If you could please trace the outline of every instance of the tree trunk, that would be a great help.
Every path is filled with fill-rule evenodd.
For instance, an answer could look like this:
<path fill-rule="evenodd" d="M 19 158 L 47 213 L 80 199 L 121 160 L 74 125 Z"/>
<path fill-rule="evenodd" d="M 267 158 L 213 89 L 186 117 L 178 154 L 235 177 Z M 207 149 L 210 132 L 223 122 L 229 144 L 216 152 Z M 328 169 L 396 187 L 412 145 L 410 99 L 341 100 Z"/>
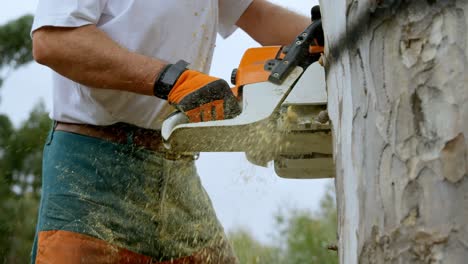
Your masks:
<path fill-rule="evenodd" d="M 337 171 L 336 181 L 339 219 L 339 241 L 340 263 L 468 263 L 468 90 L 467 85 L 468 31 L 468 1 L 464 0 L 320 0 L 327 43 L 325 63 L 329 96 L 329 113 L 333 124 L 334 148 Z"/>

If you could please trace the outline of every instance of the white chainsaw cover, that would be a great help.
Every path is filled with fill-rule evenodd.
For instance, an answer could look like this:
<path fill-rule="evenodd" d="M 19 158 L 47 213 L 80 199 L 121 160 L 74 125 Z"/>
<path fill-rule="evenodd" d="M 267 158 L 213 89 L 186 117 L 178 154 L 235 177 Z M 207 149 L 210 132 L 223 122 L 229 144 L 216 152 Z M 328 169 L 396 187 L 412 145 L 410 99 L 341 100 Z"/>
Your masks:
<path fill-rule="evenodd" d="M 186 117 L 181 113 L 170 116 L 162 125 L 162 136 L 169 151 L 180 152 L 245 152 L 249 161 L 257 165 L 266 166 L 269 162 L 274 161 L 275 170 L 279 176 L 287 178 L 319 178 L 334 177 L 334 171 L 332 153 L 332 144 L 329 124 L 320 124 L 314 120 L 319 112 L 326 108 L 327 98 L 324 70 L 318 63 L 314 63 L 304 71 L 299 67 L 295 68 L 281 85 L 265 82 L 247 85 L 243 86 L 242 113 L 235 118 L 227 120 L 195 123 L 189 123 Z"/>

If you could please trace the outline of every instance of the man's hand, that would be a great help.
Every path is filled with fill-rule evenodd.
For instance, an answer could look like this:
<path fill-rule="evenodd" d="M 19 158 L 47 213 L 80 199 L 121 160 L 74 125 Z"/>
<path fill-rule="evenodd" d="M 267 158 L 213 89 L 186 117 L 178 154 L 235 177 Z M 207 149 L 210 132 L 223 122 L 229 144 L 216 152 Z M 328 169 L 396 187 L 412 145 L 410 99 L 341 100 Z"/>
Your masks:
<path fill-rule="evenodd" d="M 180 62 L 174 65 L 168 65 L 162 72 L 155 84 L 154 91 L 155 95 L 163 99 L 167 99 L 170 103 L 185 113 L 191 122 L 196 122 L 222 120 L 232 118 L 240 114 L 241 110 L 239 105 L 227 82 L 221 79 L 214 77 L 195 71 L 186 69 L 183 63 Z"/>

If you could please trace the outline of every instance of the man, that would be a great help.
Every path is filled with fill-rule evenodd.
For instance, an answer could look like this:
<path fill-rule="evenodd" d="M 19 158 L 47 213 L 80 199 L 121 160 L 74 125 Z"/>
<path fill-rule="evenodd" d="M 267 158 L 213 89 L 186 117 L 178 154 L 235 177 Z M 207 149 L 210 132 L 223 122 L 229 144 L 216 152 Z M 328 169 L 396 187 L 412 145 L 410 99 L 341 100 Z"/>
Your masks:
<path fill-rule="evenodd" d="M 205 74 L 209 69 L 217 32 L 227 38 L 238 26 L 263 45 L 288 45 L 311 21 L 264 0 L 125 0 L 40 0 L 33 27 L 33 51 L 36 61 L 53 69 L 53 108 L 50 115 L 56 121 L 44 148 L 43 184 L 36 238 L 32 255 L 32 263 L 238 263 L 235 256 L 216 217 L 210 201 L 201 184 L 194 165 L 194 156 L 186 153 L 167 153 L 162 146 L 159 130 L 162 122 L 170 110 L 168 103 L 185 112 L 192 122 L 235 117 L 239 112 L 239 108 L 226 82 Z"/>

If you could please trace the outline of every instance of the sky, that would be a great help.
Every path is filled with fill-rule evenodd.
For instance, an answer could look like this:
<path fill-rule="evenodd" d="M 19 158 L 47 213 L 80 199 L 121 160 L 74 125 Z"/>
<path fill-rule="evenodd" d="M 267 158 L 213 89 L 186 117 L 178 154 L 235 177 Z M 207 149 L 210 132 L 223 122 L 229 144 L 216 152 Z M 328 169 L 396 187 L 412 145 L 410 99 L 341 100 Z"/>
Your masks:
<path fill-rule="evenodd" d="M 277 212 L 292 209 L 303 209 L 315 211 L 319 208 L 319 201 L 325 191 L 326 185 L 333 184 L 333 180 L 292 180 L 279 178 L 271 167 L 267 168 L 254 166 L 247 161 L 243 153 L 202 153 L 200 158 L 197 162 L 197 167 L 204 186 L 211 198 L 219 219 L 227 231 L 233 230 L 240 227 L 247 229 L 258 239 L 263 242 L 269 242 L 276 233 L 274 221 L 274 216 Z M 52 98 L 50 70 L 36 63 L 32 63 L 10 74 L 0 91 L 0 112 L 8 115 L 17 127 L 27 117 L 32 108 L 41 100 L 45 103 L 47 109 L 51 108 Z M 236 68 L 245 50 L 259 45 L 239 29 L 229 38 L 225 40 L 218 37 L 210 74 L 229 80 L 232 69 Z M 33 13 L 38 0 L 24 0 L 20 1 L 4 1 L 0 10 L 0 25 L 4 23 L 26 13 Z M 305 15 L 309 16 L 311 7 L 319 1 L 289 0 L 274 0 L 273 2 Z"/>

